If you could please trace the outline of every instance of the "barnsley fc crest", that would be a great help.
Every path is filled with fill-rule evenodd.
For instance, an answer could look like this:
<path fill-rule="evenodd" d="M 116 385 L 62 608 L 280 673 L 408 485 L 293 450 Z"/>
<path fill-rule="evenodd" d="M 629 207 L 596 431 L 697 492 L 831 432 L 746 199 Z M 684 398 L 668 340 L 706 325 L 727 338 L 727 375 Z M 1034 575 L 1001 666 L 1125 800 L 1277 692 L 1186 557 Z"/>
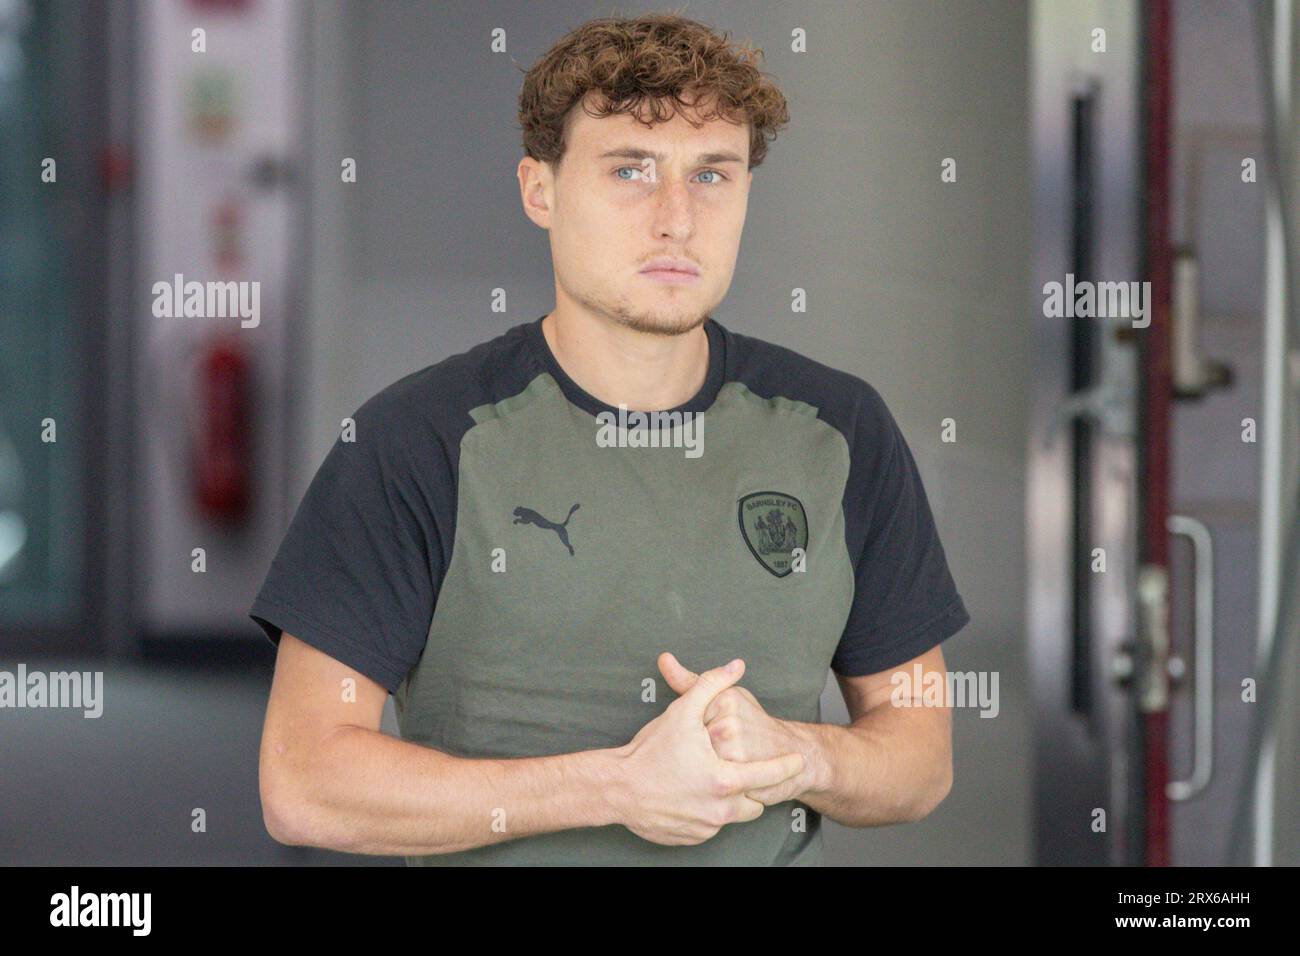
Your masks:
<path fill-rule="evenodd" d="M 777 492 L 768 491 L 749 494 L 739 499 L 739 521 L 742 534 L 751 552 L 767 570 L 778 577 L 783 577 L 791 573 L 793 561 L 791 552 L 797 547 L 806 551 L 808 540 L 808 522 L 802 503 L 792 496 Z"/>

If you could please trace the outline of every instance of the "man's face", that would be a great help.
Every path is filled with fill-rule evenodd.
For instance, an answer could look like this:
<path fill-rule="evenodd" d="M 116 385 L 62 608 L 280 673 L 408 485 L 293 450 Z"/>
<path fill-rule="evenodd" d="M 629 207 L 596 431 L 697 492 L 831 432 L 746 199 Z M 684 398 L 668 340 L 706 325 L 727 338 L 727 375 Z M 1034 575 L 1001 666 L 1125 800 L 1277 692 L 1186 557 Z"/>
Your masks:
<path fill-rule="evenodd" d="M 726 294 L 730 284 L 742 234 L 752 173 L 748 171 L 749 129 L 717 117 L 696 127 L 680 114 L 651 128 L 627 113 L 593 119 L 578 104 L 569 117 L 566 152 L 558 170 L 528 158 L 521 162 L 520 175 L 527 215 L 549 232 L 559 300 L 566 297 L 589 312 L 639 330 L 663 334 L 680 334 L 700 325 Z M 684 261 L 699 272 L 694 276 L 646 271 L 661 256 Z M 527 179 L 523 168 L 530 163 L 535 176 Z"/>

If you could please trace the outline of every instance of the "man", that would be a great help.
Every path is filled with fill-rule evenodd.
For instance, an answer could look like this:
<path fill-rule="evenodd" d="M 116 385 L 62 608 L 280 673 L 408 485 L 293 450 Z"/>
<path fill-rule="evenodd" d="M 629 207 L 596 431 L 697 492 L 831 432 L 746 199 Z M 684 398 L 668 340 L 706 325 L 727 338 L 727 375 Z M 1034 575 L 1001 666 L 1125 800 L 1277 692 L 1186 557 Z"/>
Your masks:
<path fill-rule="evenodd" d="M 785 100 L 752 60 L 701 25 L 673 16 L 585 23 L 542 58 L 526 76 L 520 110 L 526 153 L 517 170 L 525 214 L 549 234 L 557 286 L 554 311 L 401 380 L 366 401 L 318 470 L 250 612 L 279 648 L 261 753 L 261 790 L 267 828 L 279 841 L 406 857 L 409 864 L 818 864 L 821 814 L 854 827 L 920 819 L 951 787 L 950 716 L 945 707 L 894 707 L 893 673 L 944 671 L 939 643 L 967 623 L 910 450 L 879 394 L 863 380 L 724 327 L 709 316 L 730 287 L 753 173 L 786 115 Z M 828 666 L 837 676 L 853 721 L 848 727 L 818 722 Z M 401 740 L 378 731 L 386 693 L 394 693 Z"/>

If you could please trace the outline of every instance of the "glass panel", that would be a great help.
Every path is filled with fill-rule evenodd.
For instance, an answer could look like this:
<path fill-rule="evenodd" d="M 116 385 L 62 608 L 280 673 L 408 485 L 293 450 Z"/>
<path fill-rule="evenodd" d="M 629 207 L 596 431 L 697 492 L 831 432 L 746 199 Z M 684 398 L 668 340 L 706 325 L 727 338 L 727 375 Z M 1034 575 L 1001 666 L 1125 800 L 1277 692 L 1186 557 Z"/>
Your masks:
<path fill-rule="evenodd" d="M 87 436 L 78 433 L 76 331 L 69 307 L 69 271 L 74 267 L 58 217 L 70 200 L 61 170 L 52 79 L 50 6 L 18 0 L 0 0 L 0 157 L 0 312 L 0 627 L 17 624 L 32 626 L 60 625 L 80 616 L 83 531 L 80 511 L 82 463 Z"/>

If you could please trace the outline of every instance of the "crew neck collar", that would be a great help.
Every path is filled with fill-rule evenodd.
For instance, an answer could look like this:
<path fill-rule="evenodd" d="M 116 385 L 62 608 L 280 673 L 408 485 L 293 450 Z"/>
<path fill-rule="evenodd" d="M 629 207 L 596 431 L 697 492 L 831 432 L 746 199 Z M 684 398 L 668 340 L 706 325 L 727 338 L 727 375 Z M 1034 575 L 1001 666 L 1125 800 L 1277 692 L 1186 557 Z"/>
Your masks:
<path fill-rule="evenodd" d="M 553 354 L 542 330 L 544 315 L 524 326 L 527 340 L 542 368 L 553 377 L 568 401 L 594 416 L 606 411 L 618 417 L 620 408 L 605 403 L 583 389 L 569 377 Z M 708 340 L 708 371 L 703 385 L 687 402 L 662 412 L 701 412 L 707 410 L 716 399 L 724 380 L 726 339 L 725 329 L 710 317 L 703 322 Z M 629 408 L 628 413 L 638 410 Z"/>

